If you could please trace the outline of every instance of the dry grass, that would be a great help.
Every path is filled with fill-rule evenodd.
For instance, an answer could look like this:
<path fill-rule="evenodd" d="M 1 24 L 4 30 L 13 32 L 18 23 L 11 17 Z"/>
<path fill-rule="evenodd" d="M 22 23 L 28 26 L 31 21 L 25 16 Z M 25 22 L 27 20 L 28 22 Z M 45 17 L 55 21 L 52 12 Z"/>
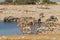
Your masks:
<path fill-rule="evenodd" d="M 31 34 L 27 35 L 29 34 L 25 35 L 21 35 L 9 36 L 1 37 L 0 39 L 5 40 L 60 40 L 60 34 L 36 34 L 38 35 Z"/>

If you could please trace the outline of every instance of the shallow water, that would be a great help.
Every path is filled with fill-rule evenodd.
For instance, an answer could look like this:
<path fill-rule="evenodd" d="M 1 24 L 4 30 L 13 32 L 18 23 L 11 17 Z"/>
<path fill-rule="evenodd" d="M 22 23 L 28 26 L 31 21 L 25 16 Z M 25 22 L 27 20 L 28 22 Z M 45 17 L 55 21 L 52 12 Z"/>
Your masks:
<path fill-rule="evenodd" d="M 22 34 L 22 33 L 18 28 L 16 23 L 8 23 L 0 22 L 0 35 L 13 35 L 18 34 Z"/>

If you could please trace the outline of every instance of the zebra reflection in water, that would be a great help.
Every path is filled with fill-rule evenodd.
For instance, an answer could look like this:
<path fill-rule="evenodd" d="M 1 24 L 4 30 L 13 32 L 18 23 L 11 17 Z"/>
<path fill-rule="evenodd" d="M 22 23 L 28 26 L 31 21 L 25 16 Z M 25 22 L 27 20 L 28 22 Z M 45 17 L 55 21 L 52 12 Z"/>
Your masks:
<path fill-rule="evenodd" d="M 27 34 L 32 33 L 34 34 L 39 33 L 45 33 L 47 31 L 53 31 L 54 29 L 55 28 L 51 28 L 56 24 L 54 23 L 58 21 L 57 17 L 51 16 L 50 18 L 45 21 L 47 22 L 41 22 L 41 19 L 36 20 L 31 18 L 32 19 L 29 18 L 19 21 L 20 22 L 18 26 L 20 30 L 24 33 L 29 33 Z"/>

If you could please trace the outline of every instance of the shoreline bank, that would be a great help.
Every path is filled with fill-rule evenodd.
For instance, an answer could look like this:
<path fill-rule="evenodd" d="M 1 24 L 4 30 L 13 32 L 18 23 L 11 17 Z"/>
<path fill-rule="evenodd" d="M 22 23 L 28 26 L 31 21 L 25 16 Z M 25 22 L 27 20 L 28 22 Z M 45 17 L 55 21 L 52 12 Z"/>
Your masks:
<path fill-rule="evenodd" d="M 41 13 L 45 13 L 44 14 L 46 17 L 42 20 L 44 21 L 48 18 L 53 15 L 54 16 L 58 17 L 58 21 L 59 19 L 58 24 L 60 21 L 60 5 L 48 5 L 47 7 L 51 8 L 49 9 L 42 9 L 41 6 L 44 7 L 46 6 L 44 5 L 0 5 L 0 20 L 3 20 L 4 18 L 5 17 L 12 16 L 20 18 L 21 17 L 32 17 L 38 19 L 39 17 L 40 12 Z"/>

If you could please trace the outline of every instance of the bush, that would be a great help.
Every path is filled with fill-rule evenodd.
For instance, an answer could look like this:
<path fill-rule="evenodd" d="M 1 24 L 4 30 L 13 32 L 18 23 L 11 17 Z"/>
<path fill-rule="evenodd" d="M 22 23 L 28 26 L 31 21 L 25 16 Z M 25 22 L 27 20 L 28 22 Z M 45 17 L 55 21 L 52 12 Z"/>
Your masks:
<path fill-rule="evenodd" d="M 58 4 L 55 2 L 51 2 L 48 4 Z"/>
<path fill-rule="evenodd" d="M 42 0 L 44 1 L 40 4 L 47 4 L 45 3 L 50 4 L 58 4 L 55 2 L 53 2 L 49 0 Z"/>

